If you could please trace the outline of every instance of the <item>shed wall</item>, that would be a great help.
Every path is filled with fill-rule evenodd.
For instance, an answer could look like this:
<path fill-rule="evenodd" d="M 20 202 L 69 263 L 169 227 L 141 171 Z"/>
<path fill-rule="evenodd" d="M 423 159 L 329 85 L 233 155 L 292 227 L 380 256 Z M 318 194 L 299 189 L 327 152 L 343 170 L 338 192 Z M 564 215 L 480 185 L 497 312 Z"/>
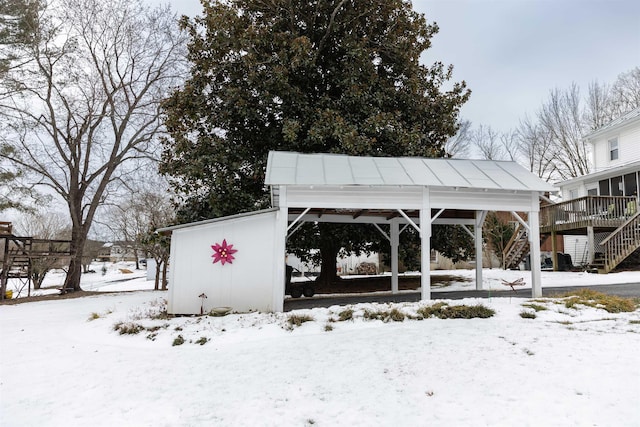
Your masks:
<path fill-rule="evenodd" d="M 282 259 L 284 255 L 276 259 L 273 248 L 276 228 L 276 211 L 228 220 L 181 229 L 174 230 L 172 238 L 168 310 L 170 314 L 200 314 L 201 300 L 198 296 L 203 293 L 208 296 L 204 301 L 204 311 L 208 312 L 215 307 L 231 307 L 235 311 L 245 312 L 254 310 L 265 311 L 274 311 L 273 302 L 274 289 L 273 280 L 277 259 Z M 212 256 L 214 252 L 211 246 L 217 243 L 222 244 L 224 239 L 238 251 L 233 262 L 223 265 L 219 262 L 214 264 Z"/>

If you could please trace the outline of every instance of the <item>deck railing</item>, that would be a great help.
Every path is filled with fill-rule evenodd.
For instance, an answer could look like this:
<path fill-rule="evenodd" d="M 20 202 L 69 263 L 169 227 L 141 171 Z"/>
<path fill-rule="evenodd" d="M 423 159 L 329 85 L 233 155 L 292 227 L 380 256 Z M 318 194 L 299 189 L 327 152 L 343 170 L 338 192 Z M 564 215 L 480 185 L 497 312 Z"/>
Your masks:
<path fill-rule="evenodd" d="M 632 196 L 587 196 L 551 205 L 541 207 L 540 214 L 540 227 L 550 227 L 556 224 L 600 220 L 605 221 L 626 219 L 632 217 L 638 210 L 636 198 Z"/>

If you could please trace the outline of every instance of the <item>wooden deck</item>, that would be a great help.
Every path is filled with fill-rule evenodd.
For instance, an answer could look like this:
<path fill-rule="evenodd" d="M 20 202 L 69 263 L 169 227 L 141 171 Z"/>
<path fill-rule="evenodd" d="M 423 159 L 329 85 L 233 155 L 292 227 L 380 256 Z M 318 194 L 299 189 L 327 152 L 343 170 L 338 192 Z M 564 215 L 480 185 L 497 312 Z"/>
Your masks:
<path fill-rule="evenodd" d="M 588 196 L 556 204 L 541 207 L 540 214 L 540 234 L 586 235 L 588 227 L 593 227 L 595 233 L 602 232 L 612 232 L 622 225 L 638 211 L 636 197 L 608 196 Z"/>

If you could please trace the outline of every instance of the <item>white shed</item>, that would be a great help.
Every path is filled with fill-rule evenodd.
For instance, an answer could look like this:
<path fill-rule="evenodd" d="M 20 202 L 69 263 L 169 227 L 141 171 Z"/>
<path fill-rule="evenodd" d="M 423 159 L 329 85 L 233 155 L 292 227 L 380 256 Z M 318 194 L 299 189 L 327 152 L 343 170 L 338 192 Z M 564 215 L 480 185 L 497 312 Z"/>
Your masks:
<path fill-rule="evenodd" d="M 274 286 L 277 262 L 285 263 L 282 255 L 277 257 L 273 249 L 273 243 L 276 239 L 276 226 L 279 213 L 275 208 L 261 211 L 170 227 L 162 230 L 172 232 L 168 300 L 168 312 L 175 314 L 199 314 L 202 307 L 205 313 L 216 307 L 231 307 L 237 311 L 243 312 L 256 310 L 269 312 L 279 309 L 273 305 L 275 291 L 280 291 L 281 286 Z M 207 298 L 200 298 L 203 293 Z"/>
<path fill-rule="evenodd" d="M 482 224 L 488 211 L 509 211 L 528 231 L 532 259 L 539 259 L 539 195 L 557 190 L 514 162 L 482 160 L 362 157 L 331 154 L 305 154 L 289 152 L 270 152 L 268 161 L 265 184 L 271 186 L 272 210 L 217 219 L 162 229 L 172 232 L 169 313 L 199 313 L 201 301 L 198 297 L 202 292 L 207 295 L 205 309 L 218 306 L 229 306 L 236 310 L 283 311 L 286 239 L 305 221 L 312 221 L 374 224 L 391 243 L 392 255 L 392 292 L 398 292 L 397 263 L 399 236 L 403 227 L 412 226 L 420 232 L 422 248 L 421 298 L 430 300 L 430 240 L 432 224 L 458 224 L 464 226 L 475 241 L 477 255 L 476 264 L 476 289 L 482 289 Z M 238 250 L 232 263 L 213 262 L 214 246 L 225 241 Z M 532 297 L 541 296 L 540 263 L 531 263 Z M 515 212 L 526 212 L 529 217 L 526 221 Z"/>

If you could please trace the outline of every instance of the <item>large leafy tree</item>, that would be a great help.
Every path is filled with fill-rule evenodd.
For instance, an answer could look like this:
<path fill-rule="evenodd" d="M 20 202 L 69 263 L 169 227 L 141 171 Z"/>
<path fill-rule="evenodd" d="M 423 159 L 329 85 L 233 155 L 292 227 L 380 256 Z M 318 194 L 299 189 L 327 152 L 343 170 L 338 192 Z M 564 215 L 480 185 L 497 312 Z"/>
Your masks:
<path fill-rule="evenodd" d="M 182 25 L 190 34 L 189 58 L 192 63 L 191 76 L 182 89 L 175 92 L 165 104 L 166 124 L 171 137 L 166 140 L 162 171 L 172 176 L 175 188 L 182 194 L 180 220 L 189 221 L 253 210 L 268 205 L 269 197 L 263 183 L 268 150 L 293 150 L 301 152 L 329 152 L 355 155 L 440 157 L 444 154 L 443 144 L 456 133 L 459 108 L 470 96 L 464 82 L 451 84 L 452 68 L 439 63 L 428 66 L 419 63 L 420 55 L 431 46 L 431 37 L 439 30 L 436 24 L 428 24 L 424 16 L 413 11 L 409 0 L 376 0 L 364 2 L 341 0 L 231 0 L 226 2 L 204 1 L 204 15 L 193 19 L 183 18 Z M 327 242 L 333 242 L 331 253 L 355 241 L 353 233 L 340 232 L 315 244 L 328 253 Z M 324 227 L 322 233 L 311 229 L 308 236 L 329 236 Z"/>

